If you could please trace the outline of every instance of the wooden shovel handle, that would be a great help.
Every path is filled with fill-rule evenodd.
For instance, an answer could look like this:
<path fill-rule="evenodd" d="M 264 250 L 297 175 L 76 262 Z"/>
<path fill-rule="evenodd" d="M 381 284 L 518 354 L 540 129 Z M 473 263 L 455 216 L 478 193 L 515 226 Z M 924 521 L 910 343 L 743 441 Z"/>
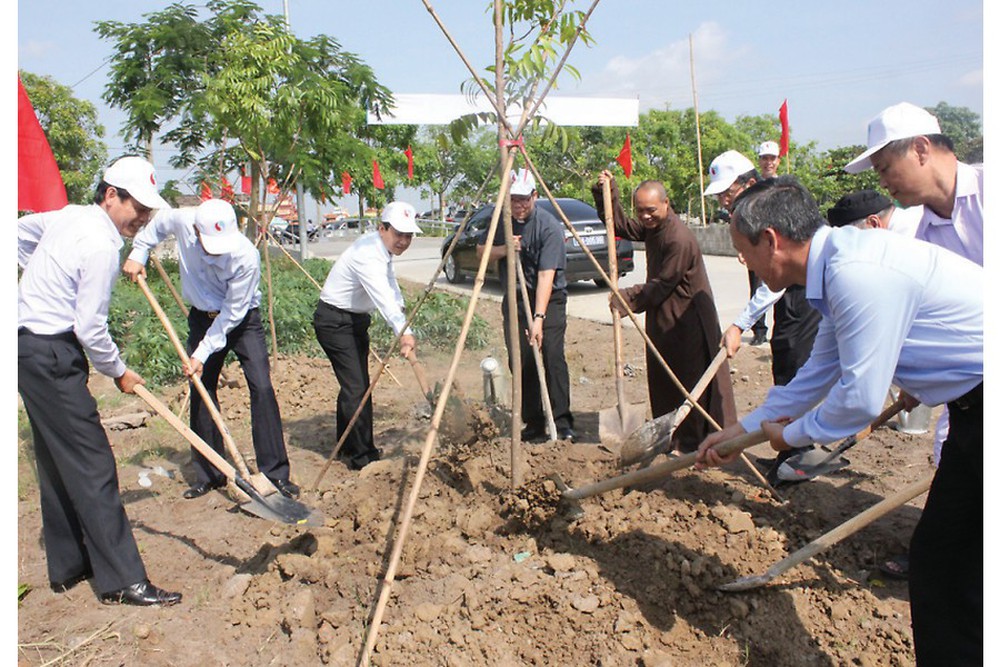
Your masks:
<path fill-rule="evenodd" d="M 608 268 L 609 285 L 613 294 L 618 292 L 618 269 L 616 239 L 610 180 L 606 180 L 603 185 L 603 199 L 609 269 Z M 620 423 L 624 423 L 624 416 L 626 405 L 624 390 L 624 367 L 622 353 L 622 334 L 621 317 L 619 311 L 612 309 L 616 391 Z"/>
<path fill-rule="evenodd" d="M 674 429 L 677 428 L 691 410 L 694 402 L 698 401 L 705 390 L 714 379 L 717 373 L 719 368 L 727 358 L 728 354 L 726 348 L 722 347 L 718 352 L 697 383 L 692 389 L 690 393 L 690 400 L 686 399 L 675 411 L 673 419 Z"/>
<path fill-rule="evenodd" d="M 628 473 L 583 487 L 566 491 L 563 495 L 567 498 L 577 500 L 627 486 L 642 484 L 662 479 L 679 470 L 691 467 L 696 463 L 697 452 L 690 452 L 655 465 Z M 768 440 L 761 429 L 718 444 L 713 448 L 721 457 L 739 452 Z"/>
<path fill-rule="evenodd" d="M 232 438 L 215 404 L 201 380 L 197 375 L 192 375 L 189 379 L 195 386 L 221 434 L 226 448 L 241 476 L 248 479 L 250 475 L 243 457 Z M 180 358 L 185 365 L 189 364 L 189 358 L 172 324 L 148 286 L 145 279 L 141 274 L 135 277 L 139 285 L 154 311 L 164 327 Z"/>
<path fill-rule="evenodd" d="M 230 480 L 235 480 L 236 469 L 220 455 L 181 420 L 175 415 L 144 386 L 140 384 L 135 387 L 134 391 L 155 411 L 173 427 L 204 457 Z"/>
<path fill-rule="evenodd" d="M 407 357 L 421 390 L 428 401 L 433 403 L 432 398 L 432 393 L 427 379 L 425 370 L 421 362 L 416 357 L 412 352 Z"/>

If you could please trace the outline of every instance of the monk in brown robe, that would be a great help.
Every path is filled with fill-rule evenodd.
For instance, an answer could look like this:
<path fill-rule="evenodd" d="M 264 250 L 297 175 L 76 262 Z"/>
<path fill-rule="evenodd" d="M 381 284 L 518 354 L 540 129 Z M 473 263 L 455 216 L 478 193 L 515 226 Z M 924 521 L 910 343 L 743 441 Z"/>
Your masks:
<path fill-rule="evenodd" d="M 658 181 L 643 181 L 634 193 L 635 209 L 638 220 L 626 218 L 613 176 L 605 169 L 592 189 L 597 211 L 604 218 L 603 182 L 610 180 L 616 235 L 644 243 L 647 261 L 646 283 L 619 290 L 633 312 L 646 312 L 645 329 L 654 345 L 681 383 L 690 391 L 718 352 L 721 333 L 717 310 L 700 248 L 695 237 L 672 210 L 663 184 Z M 646 357 L 649 396 L 654 418 L 670 413 L 683 403 L 684 396 L 655 357 L 647 348 Z M 724 362 L 699 402 L 723 429 L 737 418 L 728 362 Z M 695 451 L 702 439 L 715 430 L 698 411 L 693 409 L 674 434 L 674 448 L 681 452 Z M 619 302 L 611 294 L 611 307 L 621 310 Z"/>

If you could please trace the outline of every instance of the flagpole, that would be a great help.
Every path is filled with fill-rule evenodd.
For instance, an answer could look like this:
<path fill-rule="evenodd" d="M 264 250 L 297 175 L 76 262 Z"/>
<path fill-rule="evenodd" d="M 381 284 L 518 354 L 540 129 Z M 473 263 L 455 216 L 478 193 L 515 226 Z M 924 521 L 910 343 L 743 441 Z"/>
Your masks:
<path fill-rule="evenodd" d="M 693 49 L 693 36 L 689 32 L 689 46 L 691 78 L 695 118 L 697 146 L 698 154 L 699 192 L 701 210 L 701 221 L 702 225 L 707 225 L 707 221 L 705 212 L 704 181 L 704 174 L 701 142 L 700 133 L 700 125 L 695 78 L 695 71 Z"/>

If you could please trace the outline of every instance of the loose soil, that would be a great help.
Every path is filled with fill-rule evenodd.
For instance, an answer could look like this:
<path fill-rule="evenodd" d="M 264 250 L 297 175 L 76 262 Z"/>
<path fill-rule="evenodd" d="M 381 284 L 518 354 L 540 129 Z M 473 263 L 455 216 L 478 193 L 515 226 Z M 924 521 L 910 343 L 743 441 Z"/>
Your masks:
<path fill-rule="evenodd" d="M 906 583 L 880 578 L 876 565 L 905 548 L 924 501 L 922 496 L 761 588 L 743 593 L 720 593 L 715 586 L 743 576 L 759 574 L 791 552 L 931 470 L 931 433 L 915 436 L 884 428 L 849 452 L 850 466 L 830 477 L 782 489 L 787 503 L 778 505 L 742 466 L 701 472 L 683 471 L 652 487 L 614 491 L 579 502 L 584 514 L 574 520 L 555 502 L 554 474 L 573 487 L 619 474 L 615 454 L 598 440 L 598 412 L 615 404 L 611 327 L 571 319 L 566 342 L 578 442 L 522 446 L 524 486 L 512 491 L 510 442 L 484 406 L 480 362 L 491 350 L 465 352 L 457 378 L 472 419 L 471 439 L 436 444 L 423 480 L 371 661 L 377 665 L 639 665 L 649 667 L 721 665 L 913 665 Z M 376 438 L 385 458 L 356 473 L 334 460 L 314 491 L 310 491 L 335 443 L 336 380 L 326 359 L 279 357 L 273 371 L 295 480 L 304 487 L 302 500 L 325 516 L 323 527 L 278 525 L 244 513 L 221 491 L 190 501 L 180 497 L 192 477 L 187 443 L 162 420 L 149 414 L 140 427 L 108 431 L 117 458 L 123 499 L 152 582 L 185 595 L 181 605 L 163 609 L 101 605 L 88 582 L 59 595 L 48 588 L 30 440 L 19 443 L 18 580 L 30 587 L 18 609 L 19 665 L 354 665 L 358 660 L 431 422 L 431 413 L 406 362 L 390 366 L 400 385 L 384 377 L 374 393 Z M 745 346 L 730 370 L 740 415 L 760 404 L 770 384 L 769 349 Z M 243 451 L 252 455 L 247 390 L 242 383 L 219 391 L 224 415 Z M 119 395 L 112 383 L 95 374 L 90 382 L 106 420 L 146 409 L 137 397 Z M 628 330 L 626 394 L 635 402 L 647 402 L 642 339 Z M 420 349 L 431 382 L 445 378 L 452 356 Z M 484 300 L 478 311 L 492 322 L 500 322 L 498 303 Z M 178 411 L 183 386 L 159 391 Z M 766 444 L 747 451 L 750 460 L 774 456 Z M 506 359 L 498 326 L 492 350 Z M 238 365 L 232 365 L 228 377 L 241 378 Z"/>

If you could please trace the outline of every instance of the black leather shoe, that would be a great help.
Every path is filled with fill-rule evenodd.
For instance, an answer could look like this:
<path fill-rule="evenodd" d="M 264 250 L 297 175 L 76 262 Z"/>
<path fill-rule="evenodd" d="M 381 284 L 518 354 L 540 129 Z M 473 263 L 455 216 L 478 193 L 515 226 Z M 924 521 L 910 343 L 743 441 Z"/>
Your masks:
<path fill-rule="evenodd" d="M 50 584 L 50 589 L 57 593 L 62 593 L 67 591 L 84 581 L 93 577 L 92 571 L 88 567 L 88 569 L 79 574 L 59 582 L 54 582 Z"/>
<path fill-rule="evenodd" d="M 754 335 L 754 336 L 750 343 L 751 346 L 759 346 L 767 342 L 767 335 L 763 333 L 759 333 Z"/>
<path fill-rule="evenodd" d="M 566 440 L 572 442 L 576 442 L 576 435 L 572 428 L 566 428 L 557 430 L 557 435 L 559 440 Z"/>
<path fill-rule="evenodd" d="M 225 478 L 207 482 L 200 482 L 193 485 L 183 492 L 183 497 L 186 499 L 193 499 L 198 498 L 208 493 L 209 491 L 222 488 L 227 484 Z"/>
<path fill-rule="evenodd" d="M 288 498 L 296 498 L 300 495 L 300 490 L 299 486 L 287 480 L 271 480 L 273 484 L 282 495 Z"/>
<path fill-rule="evenodd" d="M 169 606 L 180 602 L 183 594 L 162 590 L 152 584 L 147 580 L 140 582 L 124 588 L 100 595 L 101 602 L 105 604 L 124 604 L 142 606 L 149 606 L 158 605 Z"/>
<path fill-rule="evenodd" d="M 546 430 L 543 426 L 528 425 L 521 431 L 521 440 L 525 442 L 537 442 L 546 440 L 548 438 Z"/>

